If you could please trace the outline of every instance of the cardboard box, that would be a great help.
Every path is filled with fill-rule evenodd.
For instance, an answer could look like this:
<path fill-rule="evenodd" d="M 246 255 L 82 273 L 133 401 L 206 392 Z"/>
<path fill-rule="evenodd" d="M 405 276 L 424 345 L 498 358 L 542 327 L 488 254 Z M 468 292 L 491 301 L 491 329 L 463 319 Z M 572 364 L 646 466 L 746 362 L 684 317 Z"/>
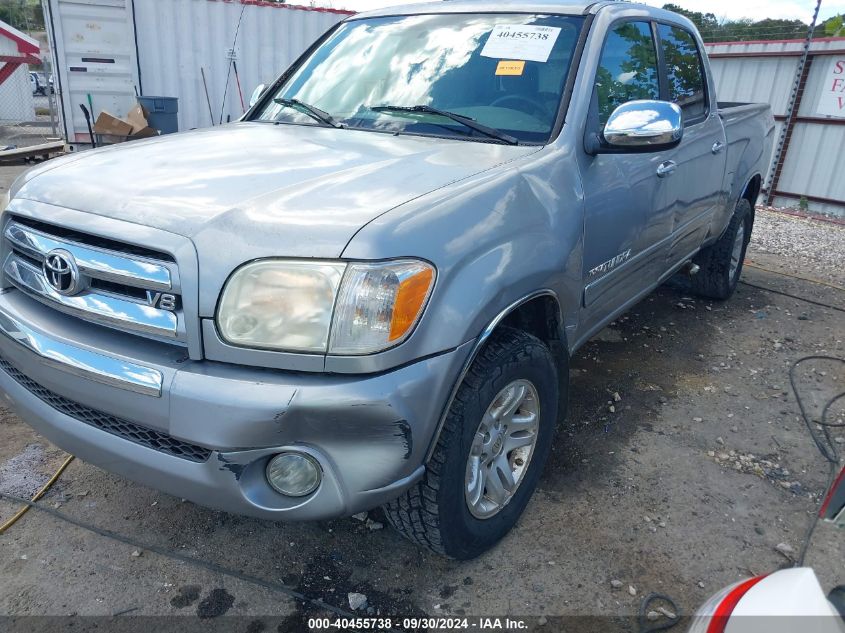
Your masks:
<path fill-rule="evenodd" d="M 147 113 L 141 105 L 138 105 L 127 114 L 126 120 L 132 125 L 132 131 L 131 136 L 134 138 L 145 138 L 159 135 L 159 131 L 150 126 L 147 119 Z"/>
<path fill-rule="evenodd" d="M 132 133 L 133 125 L 107 112 L 103 111 L 98 117 L 93 127 L 94 133 L 99 134 L 115 136 L 128 136 Z"/>
<path fill-rule="evenodd" d="M 137 105 L 128 112 L 130 113 L 126 115 L 126 122 L 132 126 L 132 137 L 138 134 L 143 130 L 150 129 L 150 125 L 147 121 L 147 114 L 141 106 Z"/>
<path fill-rule="evenodd" d="M 159 131 L 151 127 L 147 119 L 147 113 L 139 103 L 130 111 L 124 119 L 119 118 L 103 110 L 92 128 L 100 143 L 107 144 L 122 142 L 128 140 L 157 136 Z"/>
<path fill-rule="evenodd" d="M 132 133 L 130 137 L 132 139 L 138 139 L 152 137 L 159 135 L 159 131 L 149 126 Z"/>

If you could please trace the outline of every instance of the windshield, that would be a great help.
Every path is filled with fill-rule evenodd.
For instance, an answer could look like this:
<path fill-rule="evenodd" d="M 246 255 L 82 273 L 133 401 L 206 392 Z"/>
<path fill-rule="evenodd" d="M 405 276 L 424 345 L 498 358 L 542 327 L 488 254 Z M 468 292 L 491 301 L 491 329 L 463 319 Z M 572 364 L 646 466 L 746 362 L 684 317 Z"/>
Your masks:
<path fill-rule="evenodd" d="M 526 14 L 438 14 L 384 17 L 347 21 L 331 34 L 251 118 L 255 120 L 314 125 L 326 125 L 307 112 L 302 103 L 330 115 L 332 120 L 348 128 L 400 133 L 446 136 L 489 142 L 545 142 L 550 138 L 582 22 L 580 17 Z M 449 118 L 443 112 L 458 116 Z"/>

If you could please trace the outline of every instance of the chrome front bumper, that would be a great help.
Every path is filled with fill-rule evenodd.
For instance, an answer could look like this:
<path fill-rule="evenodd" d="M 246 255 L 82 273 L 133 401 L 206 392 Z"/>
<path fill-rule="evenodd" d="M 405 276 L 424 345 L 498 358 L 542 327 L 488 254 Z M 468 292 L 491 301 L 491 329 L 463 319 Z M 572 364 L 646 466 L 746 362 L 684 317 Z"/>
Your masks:
<path fill-rule="evenodd" d="M 151 396 L 160 397 L 162 390 L 162 373 L 154 369 L 102 354 L 71 346 L 54 339 L 27 326 L 10 314 L 0 311 L 0 333 L 13 340 L 36 355 L 42 363 L 70 374 L 80 376 L 92 381 Z"/>
<path fill-rule="evenodd" d="M 8 403 L 41 434 L 83 460 L 168 493 L 226 511 L 272 519 L 297 520 L 327 519 L 370 509 L 392 499 L 418 479 L 443 406 L 469 350 L 469 345 L 386 373 L 359 376 L 296 373 L 248 368 L 229 364 L 188 360 L 183 348 L 112 331 L 60 314 L 13 290 L 0 296 L 0 391 Z M 306 451 L 320 463 L 324 475 L 319 489 L 306 498 L 285 497 L 270 489 L 263 474 L 270 457 L 287 450 Z M 202 449 L 190 459 L 162 448 L 162 437 Z M 117 420 L 117 425 L 100 424 L 99 416 Z"/>

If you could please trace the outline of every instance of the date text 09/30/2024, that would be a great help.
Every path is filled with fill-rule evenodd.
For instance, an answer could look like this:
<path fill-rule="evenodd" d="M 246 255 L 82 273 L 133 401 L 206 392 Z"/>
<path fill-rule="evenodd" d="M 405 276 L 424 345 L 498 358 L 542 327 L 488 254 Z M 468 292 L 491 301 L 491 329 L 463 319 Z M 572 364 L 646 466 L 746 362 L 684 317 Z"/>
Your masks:
<path fill-rule="evenodd" d="M 308 618 L 308 628 L 313 631 L 324 630 L 389 630 L 393 629 L 406 630 L 446 630 L 511 631 L 524 630 L 528 628 L 526 619 L 514 618 L 484 617 L 467 618 L 463 617 L 361 617 L 359 618 Z"/>

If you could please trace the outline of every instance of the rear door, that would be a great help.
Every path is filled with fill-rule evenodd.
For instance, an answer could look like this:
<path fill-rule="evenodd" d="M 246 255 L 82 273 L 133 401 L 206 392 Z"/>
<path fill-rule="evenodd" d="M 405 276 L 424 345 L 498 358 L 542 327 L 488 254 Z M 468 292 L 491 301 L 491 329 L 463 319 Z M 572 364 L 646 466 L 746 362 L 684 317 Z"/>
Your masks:
<path fill-rule="evenodd" d="M 675 171 L 666 176 L 665 201 L 671 208 L 671 241 L 667 253 L 666 271 L 688 259 L 698 248 L 705 238 L 713 213 L 725 204 L 724 180 L 726 147 L 725 131 L 707 82 L 703 57 L 696 38 L 689 30 L 673 24 L 657 23 L 656 28 L 661 69 L 663 77 L 661 98 L 678 104 L 683 111 L 684 133 L 682 143 L 667 157 Z"/>

